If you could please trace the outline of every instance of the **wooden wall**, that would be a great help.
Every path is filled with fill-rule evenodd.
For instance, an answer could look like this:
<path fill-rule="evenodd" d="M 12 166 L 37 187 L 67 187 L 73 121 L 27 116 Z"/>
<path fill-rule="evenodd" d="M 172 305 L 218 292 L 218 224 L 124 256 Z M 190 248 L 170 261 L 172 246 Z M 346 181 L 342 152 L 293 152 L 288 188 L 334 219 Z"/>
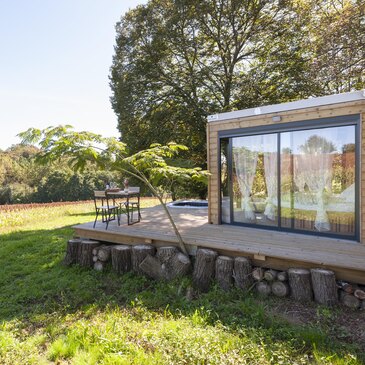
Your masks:
<path fill-rule="evenodd" d="M 207 128 L 208 168 L 211 174 L 209 181 L 209 188 L 208 192 L 209 206 L 208 217 L 209 223 L 215 224 L 219 224 L 219 197 L 220 193 L 218 189 L 219 154 L 218 131 L 235 129 L 268 125 L 279 125 L 282 123 L 294 122 L 347 115 L 360 114 L 361 122 L 361 157 L 359 164 L 361 169 L 360 204 L 360 230 L 361 242 L 365 245 L 365 204 L 361 204 L 361 200 L 365 202 L 365 104 L 365 100 L 349 102 L 304 109 L 300 109 L 292 111 L 259 115 L 221 121 L 209 122 Z M 281 116 L 281 122 L 272 122 L 272 116 Z"/>

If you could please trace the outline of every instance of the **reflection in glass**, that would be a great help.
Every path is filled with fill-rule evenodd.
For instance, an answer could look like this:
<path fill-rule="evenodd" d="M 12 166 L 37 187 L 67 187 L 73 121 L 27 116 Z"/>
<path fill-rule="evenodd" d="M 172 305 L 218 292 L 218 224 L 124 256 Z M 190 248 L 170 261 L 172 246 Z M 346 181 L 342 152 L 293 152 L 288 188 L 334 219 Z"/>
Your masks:
<path fill-rule="evenodd" d="M 278 179 L 277 174 L 277 134 L 262 135 L 232 138 L 233 180 L 233 198 L 234 202 L 233 206 L 234 222 L 252 223 L 263 225 L 277 225 L 277 199 L 277 183 Z"/>
<path fill-rule="evenodd" d="M 281 133 L 281 226 L 304 230 L 345 235 L 354 235 L 355 225 L 355 126 L 349 126 Z"/>
<path fill-rule="evenodd" d="M 220 162 L 221 160 L 221 180 L 220 184 L 221 188 L 221 219 L 222 223 L 231 223 L 230 212 L 230 189 L 229 185 L 230 185 L 228 165 L 228 153 L 229 139 L 221 139 Z"/>

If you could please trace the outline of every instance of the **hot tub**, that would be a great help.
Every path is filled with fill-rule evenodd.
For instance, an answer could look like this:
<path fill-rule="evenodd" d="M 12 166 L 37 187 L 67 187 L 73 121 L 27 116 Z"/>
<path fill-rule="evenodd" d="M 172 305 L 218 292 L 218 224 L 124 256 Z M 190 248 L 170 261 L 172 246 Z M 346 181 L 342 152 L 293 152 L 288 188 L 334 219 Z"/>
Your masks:
<path fill-rule="evenodd" d="M 170 208 L 175 208 L 202 209 L 207 209 L 208 207 L 208 201 L 206 200 L 180 200 L 172 202 L 171 202 L 166 205 Z"/>

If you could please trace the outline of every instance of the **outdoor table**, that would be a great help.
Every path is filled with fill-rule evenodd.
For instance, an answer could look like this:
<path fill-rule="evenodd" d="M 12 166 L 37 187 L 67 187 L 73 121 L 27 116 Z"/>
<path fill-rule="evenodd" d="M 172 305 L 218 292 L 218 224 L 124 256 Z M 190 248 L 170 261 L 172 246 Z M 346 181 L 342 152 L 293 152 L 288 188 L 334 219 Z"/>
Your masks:
<path fill-rule="evenodd" d="M 140 212 L 140 191 L 134 190 L 129 190 L 127 191 L 123 190 L 115 191 L 114 189 L 106 190 L 106 194 L 115 201 L 119 199 L 123 199 L 123 201 L 118 202 L 120 207 L 120 212 L 125 213 L 127 217 L 127 221 L 128 225 L 140 222 L 141 215 Z M 138 216 L 137 220 L 133 220 L 133 214 L 135 209 L 137 209 Z M 130 198 L 137 198 L 137 201 L 130 201 Z"/>

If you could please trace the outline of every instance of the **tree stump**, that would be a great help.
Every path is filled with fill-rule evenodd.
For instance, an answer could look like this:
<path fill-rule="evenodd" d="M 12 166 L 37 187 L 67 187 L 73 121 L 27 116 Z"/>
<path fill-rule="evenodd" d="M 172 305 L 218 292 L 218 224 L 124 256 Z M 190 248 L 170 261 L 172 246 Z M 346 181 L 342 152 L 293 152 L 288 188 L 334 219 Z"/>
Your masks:
<path fill-rule="evenodd" d="M 149 255 L 153 256 L 155 252 L 155 248 L 153 246 L 147 245 L 137 245 L 132 247 L 132 256 L 131 254 L 132 270 L 135 272 L 139 274 L 143 274 L 143 272 L 140 268 L 139 266 L 146 257 L 148 255 Z"/>
<path fill-rule="evenodd" d="M 164 275 L 165 280 L 172 280 L 179 277 L 183 277 L 191 271 L 191 263 L 190 258 L 186 255 L 182 253 L 177 250 L 174 255 L 169 258 L 168 261 L 162 264 L 162 268 Z"/>
<path fill-rule="evenodd" d="M 283 272 L 278 272 L 277 276 L 277 280 L 284 282 L 288 280 L 288 273 L 285 271 L 281 271 Z"/>
<path fill-rule="evenodd" d="M 140 262 L 139 268 L 142 272 L 146 274 L 150 277 L 156 280 L 160 280 L 164 279 L 164 276 L 160 261 L 155 257 L 154 257 L 149 254 L 147 254 L 147 255 L 141 263 Z"/>
<path fill-rule="evenodd" d="M 94 263 L 93 259 L 93 255 L 92 253 L 94 248 L 100 246 L 100 242 L 96 241 L 86 240 L 82 240 L 80 244 L 79 257 L 79 262 L 81 266 L 88 267 L 93 267 Z"/>
<path fill-rule="evenodd" d="M 236 257 L 234 260 L 234 264 L 233 277 L 235 282 L 235 286 L 238 288 L 245 290 L 249 289 L 252 285 L 253 284 L 252 271 L 252 267 L 251 262 L 248 258 L 242 257 Z"/>
<path fill-rule="evenodd" d="M 273 294 L 278 297 L 285 297 L 289 295 L 289 285 L 285 282 L 277 280 L 277 281 L 272 282 L 271 289 Z"/>
<path fill-rule="evenodd" d="M 203 292 L 208 291 L 212 280 L 214 278 L 215 264 L 215 260 L 218 254 L 214 251 L 209 249 L 198 249 L 197 252 L 196 257 L 193 274 L 193 283 L 199 290 Z"/>
<path fill-rule="evenodd" d="M 255 267 L 257 268 L 254 268 L 252 272 L 252 276 L 255 281 L 259 281 L 263 280 L 264 276 L 264 269 L 260 267 Z"/>
<path fill-rule="evenodd" d="M 215 276 L 218 284 L 220 288 L 226 291 L 227 291 L 231 288 L 233 281 L 233 268 L 234 262 L 232 258 L 231 257 L 223 256 L 218 256 L 215 263 Z"/>
<path fill-rule="evenodd" d="M 168 262 L 171 258 L 173 256 L 179 252 L 179 250 L 174 246 L 164 246 L 166 247 L 161 247 L 157 248 L 156 258 L 162 263 L 160 264 Z"/>
<path fill-rule="evenodd" d="M 94 262 L 94 269 L 97 271 L 103 271 L 107 265 L 107 263 L 102 261 L 98 261 Z"/>
<path fill-rule="evenodd" d="M 329 306 L 335 305 L 338 301 L 338 294 L 334 271 L 333 271 L 318 268 L 316 269 L 311 269 L 311 276 L 314 295 L 315 301 L 321 304 Z"/>
<path fill-rule="evenodd" d="M 131 270 L 131 254 L 132 250 L 131 246 L 123 245 L 117 245 L 112 247 L 111 253 L 112 261 L 112 266 L 115 271 L 120 274 L 128 272 Z"/>
<path fill-rule="evenodd" d="M 308 302 L 313 300 L 313 294 L 311 284 L 311 278 L 310 271 L 306 269 L 302 269 L 290 268 L 288 271 L 289 284 L 292 298 L 297 301 L 303 303 Z"/>
<path fill-rule="evenodd" d="M 69 239 L 67 245 L 66 253 L 63 264 L 67 266 L 78 263 L 79 253 L 81 241 L 81 239 Z"/>
<path fill-rule="evenodd" d="M 349 294 L 343 291 L 341 291 L 340 294 L 340 302 L 347 307 L 353 309 L 358 309 L 361 303 L 361 302 L 358 298 L 351 294 Z"/>
<path fill-rule="evenodd" d="M 271 292 L 271 287 L 269 283 L 265 281 L 258 281 L 256 284 L 256 289 L 259 294 L 263 296 L 268 296 Z"/>
<path fill-rule="evenodd" d="M 270 282 L 274 281 L 277 277 L 278 271 L 271 269 L 269 269 L 264 272 L 264 278 L 265 280 Z"/>

